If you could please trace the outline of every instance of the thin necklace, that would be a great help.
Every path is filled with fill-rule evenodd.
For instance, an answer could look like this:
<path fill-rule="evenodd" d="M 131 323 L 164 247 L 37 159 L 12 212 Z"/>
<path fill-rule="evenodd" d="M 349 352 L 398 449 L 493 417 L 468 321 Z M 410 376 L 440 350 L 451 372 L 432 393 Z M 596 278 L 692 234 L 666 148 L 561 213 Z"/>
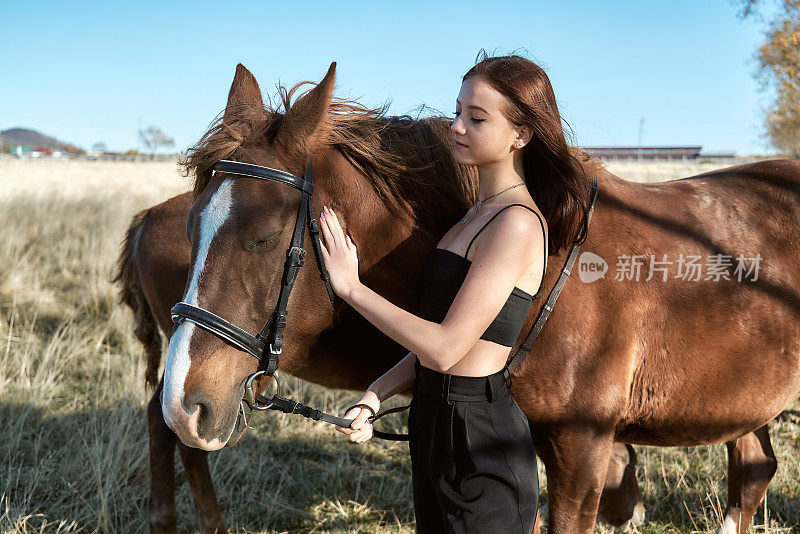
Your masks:
<path fill-rule="evenodd" d="M 509 187 L 482 200 L 480 200 L 475 204 L 475 208 L 474 213 L 477 213 L 484 203 L 496 196 L 517 186 L 524 185 L 524 182 L 520 182 Z M 461 222 L 462 224 L 466 224 L 467 215 Z"/>

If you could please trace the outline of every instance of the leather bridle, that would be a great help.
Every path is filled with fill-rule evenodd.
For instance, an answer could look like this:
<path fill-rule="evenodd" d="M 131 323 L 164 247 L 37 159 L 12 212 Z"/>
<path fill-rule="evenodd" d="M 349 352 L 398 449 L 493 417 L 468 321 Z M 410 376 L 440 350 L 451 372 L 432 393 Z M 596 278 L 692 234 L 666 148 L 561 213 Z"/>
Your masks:
<path fill-rule="evenodd" d="M 212 173 L 220 172 L 286 184 L 300 190 L 302 194 L 291 242 L 286 257 L 279 296 L 274 312 L 260 333 L 255 336 L 208 310 L 183 302 L 177 303 L 171 310 L 171 319 L 178 324 L 189 321 L 255 357 L 259 362 L 259 369 L 246 379 L 241 409 L 245 425 L 250 427 L 249 420 L 253 410 L 276 410 L 286 413 L 295 413 L 311 419 L 323 421 L 344 427 L 350 427 L 352 419 L 344 419 L 277 395 L 278 387 L 276 373 L 286 325 L 288 300 L 298 273 L 306 254 L 303 247 L 306 226 L 310 235 L 321 278 L 325 285 L 330 302 L 334 302 L 334 293 L 321 251 L 318 225 L 312 209 L 311 198 L 313 191 L 313 165 L 311 159 L 302 177 L 274 168 L 227 160 L 221 160 L 212 167 Z M 256 395 L 253 386 L 254 380 L 262 375 L 268 376 L 268 383 L 260 395 Z M 374 429 L 374 436 L 385 439 L 404 439 L 405 435 L 386 433 Z M 399 411 L 403 407 L 389 409 L 368 418 L 371 423 L 385 415 Z"/>
<path fill-rule="evenodd" d="M 288 301 L 299 270 L 303 263 L 307 251 L 303 248 L 306 225 L 308 228 L 321 277 L 326 287 L 330 301 L 334 303 L 334 292 L 322 257 L 318 226 L 314 216 L 310 199 L 313 192 L 312 162 L 310 160 L 303 176 L 299 177 L 284 171 L 268 167 L 226 160 L 221 160 L 213 166 L 212 173 L 221 172 L 265 180 L 270 180 L 289 185 L 301 191 L 302 196 L 290 245 L 286 255 L 281 287 L 275 310 L 261 332 L 254 336 L 224 319 L 202 308 L 183 302 L 176 304 L 171 311 L 171 318 L 178 323 L 187 320 L 227 341 L 242 350 L 252 355 L 260 361 L 259 371 L 271 377 L 277 368 L 278 358 L 282 351 L 282 345 L 286 323 Z"/>

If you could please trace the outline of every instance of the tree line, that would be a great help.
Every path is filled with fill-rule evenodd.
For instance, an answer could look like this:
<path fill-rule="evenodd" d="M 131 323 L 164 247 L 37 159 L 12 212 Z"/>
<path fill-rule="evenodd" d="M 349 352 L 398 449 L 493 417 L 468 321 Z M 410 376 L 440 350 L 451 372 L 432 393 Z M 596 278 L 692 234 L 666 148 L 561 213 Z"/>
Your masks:
<path fill-rule="evenodd" d="M 768 23 L 765 40 L 755 54 L 758 65 L 756 76 L 760 82 L 762 91 L 768 91 L 774 95 L 774 99 L 764 111 L 764 130 L 767 138 L 772 146 L 779 151 L 794 158 L 800 158 L 800 0 L 778 0 L 778 12 Z M 759 9 L 765 0 L 737 0 L 741 5 L 740 17 L 744 18 L 760 16 Z"/>

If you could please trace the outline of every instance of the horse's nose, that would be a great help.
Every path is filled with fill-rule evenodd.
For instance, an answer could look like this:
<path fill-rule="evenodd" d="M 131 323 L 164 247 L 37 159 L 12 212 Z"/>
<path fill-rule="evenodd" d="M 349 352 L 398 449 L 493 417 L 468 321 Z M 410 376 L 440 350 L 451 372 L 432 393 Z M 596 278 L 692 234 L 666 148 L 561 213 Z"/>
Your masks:
<path fill-rule="evenodd" d="M 186 421 L 187 429 L 192 436 L 196 436 L 208 443 L 218 437 L 218 432 L 215 431 L 215 405 L 213 400 L 205 392 L 199 391 L 185 394 L 183 401 L 182 406 L 188 417 Z"/>
<path fill-rule="evenodd" d="M 209 451 L 221 449 L 225 444 L 227 437 L 223 438 L 219 432 L 215 432 L 216 424 L 214 420 L 215 404 L 207 395 L 196 393 L 185 397 L 183 403 L 172 395 L 166 394 L 162 406 L 162 412 L 165 422 L 177 435 L 182 442 L 189 446 Z"/>

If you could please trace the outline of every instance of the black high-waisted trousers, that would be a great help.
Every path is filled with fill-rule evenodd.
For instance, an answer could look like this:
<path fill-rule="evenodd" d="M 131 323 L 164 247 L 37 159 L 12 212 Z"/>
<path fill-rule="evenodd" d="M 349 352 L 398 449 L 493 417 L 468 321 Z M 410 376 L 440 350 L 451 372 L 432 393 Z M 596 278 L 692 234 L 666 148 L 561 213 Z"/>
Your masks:
<path fill-rule="evenodd" d="M 533 530 L 538 504 L 538 485 L 537 464 L 529 422 L 510 393 L 502 371 L 485 377 L 471 377 L 445 374 L 420 365 L 418 359 L 415 365 L 416 376 L 409 415 L 409 442 L 412 466 L 413 495 L 417 533 L 530 534 Z"/>

